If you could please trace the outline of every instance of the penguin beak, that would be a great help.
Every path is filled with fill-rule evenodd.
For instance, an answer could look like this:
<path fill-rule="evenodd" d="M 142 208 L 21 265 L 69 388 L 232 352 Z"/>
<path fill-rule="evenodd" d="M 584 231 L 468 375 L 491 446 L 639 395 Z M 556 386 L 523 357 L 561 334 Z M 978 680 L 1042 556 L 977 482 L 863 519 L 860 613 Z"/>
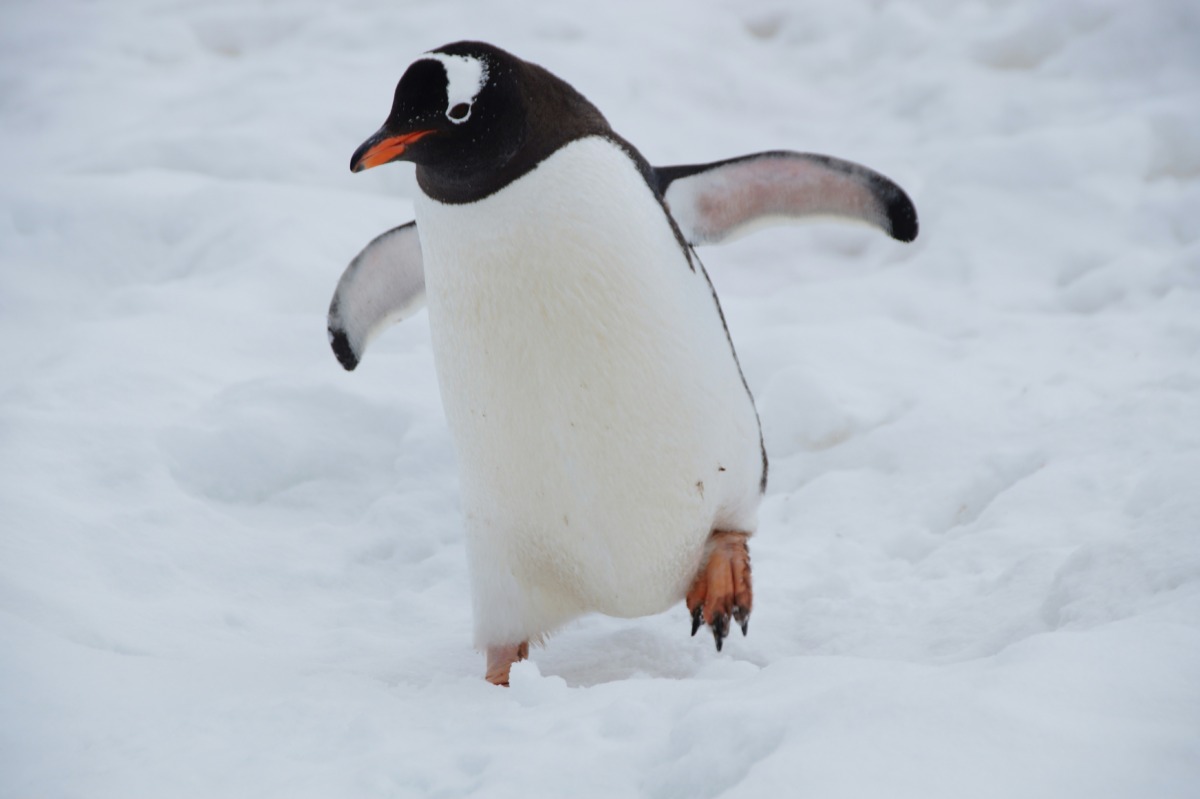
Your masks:
<path fill-rule="evenodd" d="M 399 135 L 394 135 L 385 127 L 365 141 L 353 154 L 350 166 L 352 172 L 357 172 L 395 160 L 403 155 L 409 145 L 434 132 L 430 129 L 414 131 Z"/>

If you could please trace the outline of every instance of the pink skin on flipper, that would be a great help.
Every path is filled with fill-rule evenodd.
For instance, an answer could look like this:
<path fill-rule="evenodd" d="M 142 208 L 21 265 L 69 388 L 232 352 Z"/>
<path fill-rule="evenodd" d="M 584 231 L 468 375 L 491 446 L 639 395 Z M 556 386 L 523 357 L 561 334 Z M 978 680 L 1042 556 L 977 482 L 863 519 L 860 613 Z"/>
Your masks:
<path fill-rule="evenodd" d="M 888 223 L 886 212 L 868 181 L 859 174 L 821 157 L 797 154 L 787 157 L 753 158 L 720 166 L 709 171 L 675 181 L 666 192 L 666 200 L 682 228 L 690 232 L 689 240 L 694 244 L 713 244 L 741 234 L 770 219 L 829 215 L 858 219 L 887 229 Z"/>

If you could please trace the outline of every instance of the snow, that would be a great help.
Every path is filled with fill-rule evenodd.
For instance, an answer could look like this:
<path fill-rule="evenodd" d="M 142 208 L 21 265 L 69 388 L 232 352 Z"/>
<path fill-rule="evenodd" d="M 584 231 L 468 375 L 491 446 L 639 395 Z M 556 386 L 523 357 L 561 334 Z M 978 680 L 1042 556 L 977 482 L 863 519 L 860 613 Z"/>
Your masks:
<path fill-rule="evenodd" d="M 8 0 L 0 15 L 0 603 L 0 797 L 456 796 L 1195 797 L 1200 783 L 1200 219 L 1200 13 L 1193 2 L 864 0 L 537 4 L 113 0 Z M 921 213 L 921 237 L 906 246 L 863 228 L 825 222 L 761 232 L 730 245 L 703 249 L 764 422 L 773 475 L 753 547 L 756 603 L 748 638 L 692 639 L 683 605 L 655 618 L 579 620 L 514 669 L 511 690 L 489 687 L 473 650 L 456 470 L 437 391 L 424 312 L 379 336 L 356 373 L 344 373 L 328 349 L 323 317 L 343 266 L 373 236 L 411 218 L 412 167 L 395 165 L 352 176 L 347 159 L 387 114 L 396 79 L 418 54 L 462 37 L 492 41 L 567 78 L 656 164 L 694 163 L 779 147 L 826 153 L 878 168 L 909 190 Z"/>

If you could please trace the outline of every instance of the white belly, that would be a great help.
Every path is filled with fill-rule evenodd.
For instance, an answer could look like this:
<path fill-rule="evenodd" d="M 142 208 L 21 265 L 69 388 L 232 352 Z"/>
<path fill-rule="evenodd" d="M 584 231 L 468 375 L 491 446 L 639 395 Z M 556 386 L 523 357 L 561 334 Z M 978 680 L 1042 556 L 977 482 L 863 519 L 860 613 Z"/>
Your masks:
<path fill-rule="evenodd" d="M 536 638 L 583 612 L 633 616 L 659 612 L 681 598 L 697 568 L 712 529 L 754 530 L 762 465 L 757 422 L 705 276 L 690 269 L 660 206 L 626 155 L 608 141 L 592 137 L 567 145 L 521 179 L 481 202 L 447 206 L 421 196 L 416 209 L 424 260 L 432 340 L 442 396 L 460 462 L 478 646 Z"/>

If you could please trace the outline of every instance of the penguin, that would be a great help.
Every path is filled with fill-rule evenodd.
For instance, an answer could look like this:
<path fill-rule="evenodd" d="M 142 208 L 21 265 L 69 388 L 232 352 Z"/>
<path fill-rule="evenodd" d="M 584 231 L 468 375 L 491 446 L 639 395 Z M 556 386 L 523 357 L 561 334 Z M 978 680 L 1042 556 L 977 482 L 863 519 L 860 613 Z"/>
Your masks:
<path fill-rule="evenodd" d="M 754 533 L 769 468 L 759 418 L 714 289 L 694 247 L 727 241 L 765 224 L 824 214 L 867 223 L 906 243 L 919 232 L 914 204 L 895 182 L 861 165 L 821 155 L 776 150 L 698 165 L 654 167 L 574 88 L 542 67 L 486 43 L 463 40 L 423 53 L 402 73 L 387 120 L 351 156 L 353 173 L 399 160 L 416 166 L 415 220 L 379 235 L 352 260 L 338 283 L 327 317 L 331 348 L 346 371 L 356 369 L 370 340 L 386 327 L 426 307 L 439 389 L 458 459 L 476 647 L 486 653 L 486 680 L 507 686 L 511 666 L 567 622 L 590 612 L 628 618 L 657 614 L 685 600 L 694 634 L 705 624 L 720 651 L 733 622 L 746 634 L 753 598 L 748 540 Z"/>

